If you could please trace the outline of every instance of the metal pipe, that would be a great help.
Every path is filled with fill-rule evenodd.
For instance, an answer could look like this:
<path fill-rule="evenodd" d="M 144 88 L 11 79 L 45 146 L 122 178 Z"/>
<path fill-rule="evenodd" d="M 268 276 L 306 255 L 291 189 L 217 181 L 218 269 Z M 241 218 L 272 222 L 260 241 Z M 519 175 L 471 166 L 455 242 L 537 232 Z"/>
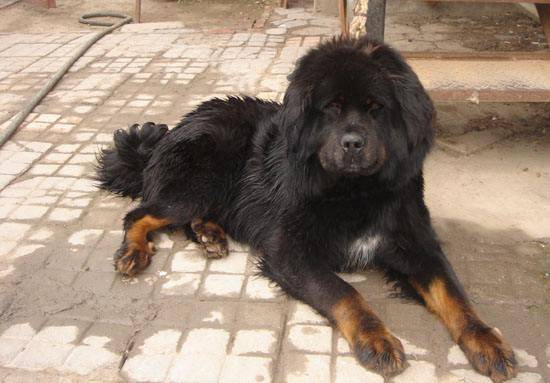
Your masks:
<path fill-rule="evenodd" d="M 134 15 L 134 22 L 139 23 L 141 22 L 141 0 L 135 0 Z"/>

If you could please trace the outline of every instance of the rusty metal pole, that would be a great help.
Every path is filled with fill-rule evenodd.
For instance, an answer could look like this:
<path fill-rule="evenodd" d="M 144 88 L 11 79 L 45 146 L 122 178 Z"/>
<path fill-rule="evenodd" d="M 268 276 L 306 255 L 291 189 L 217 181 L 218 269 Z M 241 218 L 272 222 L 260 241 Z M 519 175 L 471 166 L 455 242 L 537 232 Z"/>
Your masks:
<path fill-rule="evenodd" d="M 141 22 L 141 0 L 135 0 L 134 15 L 134 22 L 139 23 Z"/>
<path fill-rule="evenodd" d="M 47 7 L 50 8 L 56 8 L 56 0 L 47 0 Z"/>
<path fill-rule="evenodd" d="M 366 35 L 370 38 L 382 42 L 384 41 L 385 17 L 386 5 L 386 0 L 368 0 L 367 18 L 365 25 L 366 31 Z"/>
<path fill-rule="evenodd" d="M 346 0 L 338 0 L 339 15 L 341 31 L 342 36 L 347 37 L 349 36 L 349 30 L 347 22 L 347 7 Z"/>
<path fill-rule="evenodd" d="M 539 18 L 545 35 L 548 43 L 550 44 L 550 4 L 536 4 L 536 8 L 538 12 Z"/>

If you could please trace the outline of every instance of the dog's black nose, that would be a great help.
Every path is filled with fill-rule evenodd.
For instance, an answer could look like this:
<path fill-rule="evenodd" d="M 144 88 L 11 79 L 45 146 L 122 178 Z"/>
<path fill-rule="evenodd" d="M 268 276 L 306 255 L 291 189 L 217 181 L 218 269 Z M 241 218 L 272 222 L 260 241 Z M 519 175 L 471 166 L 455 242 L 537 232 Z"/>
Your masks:
<path fill-rule="evenodd" d="M 341 141 L 341 145 L 344 151 L 347 152 L 357 153 L 364 147 L 365 141 L 359 134 L 355 133 L 347 133 L 342 136 Z"/>

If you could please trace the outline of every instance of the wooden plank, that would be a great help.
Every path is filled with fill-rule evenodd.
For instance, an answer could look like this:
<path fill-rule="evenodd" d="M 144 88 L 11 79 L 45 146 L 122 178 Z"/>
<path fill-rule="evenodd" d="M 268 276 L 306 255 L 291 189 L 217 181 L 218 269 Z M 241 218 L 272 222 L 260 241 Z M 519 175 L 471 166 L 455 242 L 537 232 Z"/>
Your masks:
<path fill-rule="evenodd" d="M 428 59 L 416 58 L 409 58 L 408 62 L 418 75 L 424 86 L 435 99 L 451 101 L 488 102 L 550 102 L 550 61 L 533 59 L 512 61 L 508 60 L 499 61 L 482 59 L 474 60 L 461 60 L 432 58 Z"/>
<path fill-rule="evenodd" d="M 436 89 L 427 89 L 428 93 L 433 100 L 439 102 L 463 102 L 474 103 L 496 102 L 500 103 L 504 102 L 509 103 L 515 102 L 538 103 L 548 103 L 550 100 L 550 91 L 546 90 L 525 90 L 511 91 L 473 90 L 458 90 Z"/>
<path fill-rule="evenodd" d="M 401 51 L 401 54 L 408 59 L 430 59 L 453 60 L 461 60 L 474 61 L 478 60 L 497 61 L 541 60 L 546 60 L 550 61 L 550 51 L 546 50 L 542 50 L 541 51 L 523 52 L 506 51 L 458 52 L 447 52 Z"/>
<path fill-rule="evenodd" d="M 386 0 L 368 0 L 368 4 L 367 15 L 365 26 L 366 30 L 366 35 L 370 38 L 382 42 L 384 41 L 385 20 Z"/>

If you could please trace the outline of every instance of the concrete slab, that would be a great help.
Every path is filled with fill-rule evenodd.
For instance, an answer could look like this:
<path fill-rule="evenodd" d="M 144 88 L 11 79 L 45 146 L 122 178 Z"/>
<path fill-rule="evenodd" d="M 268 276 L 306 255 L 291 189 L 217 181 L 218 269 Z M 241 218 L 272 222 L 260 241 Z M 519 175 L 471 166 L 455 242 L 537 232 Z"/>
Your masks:
<path fill-rule="evenodd" d="M 507 101 L 538 102 L 550 101 L 550 60 L 519 60 L 515 61 L 503 60 L 494 60 L 424 59 L 414 58 L 408 60 L 411 66 L 417 73 L 423 84 L 436 100 L 447 101 L 467 101 L 477 103 L 484 101 L 488 102 Z"/>

